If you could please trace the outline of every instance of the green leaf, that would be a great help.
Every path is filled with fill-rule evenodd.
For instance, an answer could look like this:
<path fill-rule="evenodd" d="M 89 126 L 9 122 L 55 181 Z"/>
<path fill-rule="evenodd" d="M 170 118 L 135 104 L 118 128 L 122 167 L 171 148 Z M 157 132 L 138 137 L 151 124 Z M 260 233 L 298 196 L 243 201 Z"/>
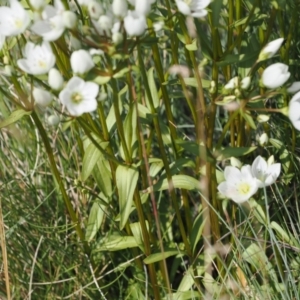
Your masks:
<path fill-rule="evenodd" d="M 152 101 L 155 109 L 156 108 L 159 106 L 159 98 L 157 89 L 154 78 L 154 68 L 152 67 L 148 70 L 147 74 L 148 84 L 150 89 Z M 147 94 L 146 95 L 146 102 L 147 106 L 151 111 L 151 108 Z"/>
<path fill-rule="evenodd" d="M 222 4 L 223 6 L 223 1 L 213 1 L 210 3 L 210 7 L 212 12 L 212 23 L 213 27 L 217 28 L 219 24 L 221 17 L 220 19 Z"/>
<path fill-rule="evenodd" d="M 172 293 L 172 296 L 170 296 L 166 299 L 181 300 L 187 300 L 191 299 L 195 300 L 197 299 L 201 299 L 203 298 L 201 294 L 200 293 L 193 290 L 189 290 L 191 291 L 179 291 L 176 293 Z"/>
<path fill-rule="evenodd" d="M 158 252 L 160 253 L 155 253 L 150 255 L 146 258 L 143 260 L 145 264 L 149 264 L 157 262 L 172 256 L 177 255 L 183 256 L 185 254 L 183 253 L 182 253 L 177 250 L 173 250 L 171 251 L 165 251 L 164 253 Z"/>
<path fill-rule="evenodd" d="M 200 239 L 202 235 L 203 230 L 205 225 L 206 219 L 203 219 L 203 214 L 204 210 L 201 211 L 201 212 L 196 218 L 193 225 L 191 233 L 191 243 L 193 252 L 195 252 L 196 246 Z"/>
<path fill-rule="evenodd" d="M 186 85 L 191 86 L 197 88 L 198 86 L 198 82 L 197 84 L 196 78 L 192 77 L 188 78 L 184 78 L 184 81 Z M 211 81 L 205 79 L 201 79 L 203 89 L 204 88 L 210 88 Z"/>
<path fill-rule="evenodd" d="M 115 111 L 114 113 L 114 108 L 112 105 L 108 115 L 106 119 L 107 127 L 109 131 L 111 130 L 116 122 Z M 128 86 L 126 84 L 123 89 L 118 93 L 118 102 L 120 114 L 122 114 L 123 110 L 122 97 L 127 91 L 128 90 Z"/>
<path fill-rule="evenodd" d="M 270 224 L 270 227 L 276 231 L 277 235 L 278 236 L 286 243 L 292 246 L 297 247 L 299 246 L 295 238 L 293 238 L 291 234 L 286 232 L 279 224 L 274 221 L 273 220 Z"/>
<path fill-rule="evenodd" d="M 260 51 L 261 50 L 259 50 L 255 52 L 251 52 L 251 54 L 244 54 L 246 53 L 240 54 L 229 54 L 224 57 L 222 57 L 220 61 L 217 62 L 218 67 L 219 66 L 223 66 L 230 65 L 236 63 L 247 62 L 245 61 L 251 60 L 257 57 Z"/>
<path fill-rule="evenodd" d="M 227 147 L 221 150 L 220 149 L 215 151 L 214 154 L 214 155 L 218 161 L 221 161 L 227 158 L 234 157 L 238 157 L 246 155 L 254 151 L 257 147 Z"/>
<path fill-rule="evenodd" d="M 89 216 L 88 220 L 88 224 L 86 229 L 85 240 L 89 242 L 93 239 L 96 234 L 101 226 L 106 208 L 107 207 L 102 204 L 101 204 L 96 201 L 96 202 L 93 203 Z"/>
<path fill-rule="evenodd" d="M 197 39 L 194 39 L 191 44 L 186 44 L 185 46 L 187 50 L 192 51 L 196 51 L 198 49 L 197 44 Z"/>
<path fill-rule="evenodd" d="M 186 175 L 174 175 L 173 177 L 172 175 L 172 180 L 173 186 L 170 187 L 173 188 L 180 188 L 188 190 L 200 190 L 200 184 L 198 180 L 190 176 Z M 156 183 L 153 187 L 154 191 L 158 191 L 167 190 L 169 189 L 169 183 L 167 179 L 168 178 L 166 178 Z M 149 186 L 146 191 L 150 194 L 151 189 Z"/>
<path fill-rule="evenodd" d="M 97 245 L 94 251 L 116 251 L 125 249 L 129 248 L 138 247 L 138 246 L 134 237 L 132 236 L 122 236 L 114 234 L 115 235 L 111 235 L 102 242 L 101 242 L 99 246 Z"/>
<path fill-rule="evenodd" d="M 104 159 L 103 155 L 92 142 L 90 142 L 85 151 L 83 159 L 81 176 L 83 181 L 84 181 L 89 177 L 93 170 L 99 160 Z M 108 146 L 108 142 L 101 142 L 97 140 L 104 151 L 107 146 Z"/>
<path fill-rule="evenodd" d="M 124 124 L 124 129 L 126 144 L 128 148 L 130 156 L 133 158 L 135 158 L 137 151 L 137 129 L 136 131 L 137 123 L 137 114 L 136 107 L 135 103 L 131 103 L 130 107 L 125 119 Z M 125 156 L 122 144 L 120 148 L 120 153 L 121 157 L 125 160 Z"/>
<path fill-rule="evenodd" d="M 141 226 L 140 222 L 134 222 L 136 223 L 131 223 L 130 226 L 132 233 L 137 243 L 137 244 L 141 250 L 145 253 L 144 241 L 143 238 Z M 149 226 L 147 220 L 146 223 L 147 230 L 149 230 Z"/>
<path fill-rule="evenodd" d="M 116 170 L 116 184 L 118 189 L 119 195 L 120 222 L 120 229 L 123 229 L 128 219 L 133 202 L 133 197 L 134 191 L 136 187 L 138 179 L 138 170 L 132 167 L 130 167 L 119 165 Z"/>
<path fill-rule="evenodd" d="M 244 112 L 241 112 L 241 114 L 245 120 L 252 129 L 256 130 L 256 126 L 253 119 L 251 115 L 248 111 Z"/>
<path fill-rule="evenodd" d="M 271 263 L 270 263 L 268 258 L 261 247 L 254 243 L 253 243 L 242 253 L 242 258 L 254 267 L 262 276 L 266 277 L 271 276 L 273 280 L 275 280 L 274 285 L 278 280 L 277 281 L 277 276 L 275 272 Z"/>
<path fill-rule="evenodd" d="M 93 82 L 97 83 L 99 85 L 103 85 L 109 82 L 111 78 L 110 76 L 97 76 L 97 77 L 93 79 Z"/>
<path fill-rule="evenodd" d="M 99 188 L 103 193 L 106 197 L 111 197 L 113 191 L 112 186 L 112 177 L 111 170 L 109 164 L 109 162 L 102 156 L 97 163 L 97 164 L 92 173 L 93 176 Z"/>
<path fill-rule="evenodd" d="M 29 115 L 33 112 L 29 111 L 26 111 L 22 109 L 19 109 L 12 112 L 9 117 L 8 117 L 4 120 L 0 122 L 0 129 L 4 127 L 6 127 L 16 122 L 24 116 L 27 115 Z"/>

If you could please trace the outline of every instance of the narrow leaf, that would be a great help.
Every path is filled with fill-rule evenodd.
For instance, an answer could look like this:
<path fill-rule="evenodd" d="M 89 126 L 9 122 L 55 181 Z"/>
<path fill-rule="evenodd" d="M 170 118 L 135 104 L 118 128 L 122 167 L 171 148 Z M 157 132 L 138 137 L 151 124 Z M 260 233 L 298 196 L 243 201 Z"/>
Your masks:
<path fill-rule="evenodd" d="M 24 116 L 26 115 L 30 115 L 31 113 L 31 111 L 26 111 L 22 109 L 19 109 L 12 112 L 9 117 L 8 117 L 4 120 L 0 122 L 0 128 L 6 127 L 16 122 Z"/>
<path fill-rule="evenodd" d="M 118 189 L 119 195 L 120 222 L 120 229 L 123 229 L 128 219 L 133 202 L 133 196 L 136 186 L 138 178 L 138 172 L 136 168 L 119 165 L 116 170 L 116 184 Z"/>

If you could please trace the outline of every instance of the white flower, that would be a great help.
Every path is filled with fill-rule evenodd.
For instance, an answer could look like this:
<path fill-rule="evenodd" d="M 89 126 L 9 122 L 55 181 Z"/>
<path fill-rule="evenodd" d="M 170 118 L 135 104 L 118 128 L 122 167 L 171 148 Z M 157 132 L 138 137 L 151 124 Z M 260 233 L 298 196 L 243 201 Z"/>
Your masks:
<path fill-rule="evenodd" d="M 108 15 L 103 15 L 99 17 L 98 24 L 97 29 L 99 28 L 100 35 L 101 34 L 106 34 L 110 36 L 110 33 L 113 26 L 113 20 L 112 16 Z"/>
<path fill-rule="evenodd" d="M 290 73 L 288 71 L 288 66 L 282 63 L 274 63 L 266 68 L 263 73 L 262 76 L 262 82 L 264 86 L 268 88 L 273 89 L 277 88 L 284 84 L 289 78 L 290 77 Z"/>
<path fill-rule="evenodd" d="M 225 89 L 230 91 L 231 90 L 237 87 L 238 87 L 238 77 L 233 77 L 235 78 L 230 79 L 228 83 L 224 86 Z"/>
<path fill-rule="evenodd" d="M 32 90 L 33 97 L 35 101 L 35 103 L 43 107 L 47 107 L 52 101 L 52 94 L 45 90 L 38 88 L 34 87 L 33 92 Z"/>
<path fill-rule="evenodd" d="M 63 22 L 65 27 L 69 29 L 74 29 L 76 27 L 77 23 L 77 17 L 75 13 L 71 11 L 65 11 L 62 16 L 63 18 Z"/>
<path fill-rule="evenodd" d="M 139 14 L 145 15 L 145 16 L 150 12 L 151 8 L 151 2 L 148 0 L 139 0 L 137 1 L 136 2 L 135 7 L 135 11 Z"/>
<path fill-rule="evenodd" d="M 92 18 L 96 20 L 104 13 L 102 5 L 99 2 L 91 0 L 88 4 L 88 10 L 91 17 Z"/>
<path fill-rule="evenodd" d="M 294 127 L 298 130 L 300 130 L 300 92 L 299 92 L 294 95 L 289 103 L 289 105 L 288 116 Z"/>
<path fill-rule="evenodd" d="M 248 77 L 244 77 L 241 81 L 241 87 L 243 90 L 247 90 L 249 87 L 251 83 L 251 77 L 247 76 Z"/>
<path fill-rule="evenodd" d="M 97 102 L 96 98 L 98 94 L 99 90 L 99 86 L 95 83 L 91 82 L 86 82 L 82 79 L 78 77 L 72 77 L 69 81 L 64 89 L 60 92 L 59 97 L 61 104 L 65 105 L 70 114 L 74 116 L 79 116 L 87 112 L 91 112 L 97 109 Z"/>
<path fill-rule="evenodd" d="M 117 17 L 119 17 L 123 18 L 127 13 L 127 4 L 126 0 L 113 0 L 112 6 L 112 10 L 113 14 Z"/>
<path fill-rule="evenodd" d="M 272 57 L 274 56 L 281 46 L 284 40 L 283 38 L 279 38 L 267 44 L 262 50 L 259 55 L 258 61 L 262 61 Z"/>
<path fill-rule="evenodd" d="M 27 42 L 24 51 L 24 58 L 17 61 L 17 63 L 20 69 L 29 74 L 36 75 L 46 74 L 54 65 L 56 59 L 52 51 L 51 47 L 49 43 L 44 41 L 41 45 L 36 45 L 31 42 Z"/>
<path fill-rule="evenodd" d="M 300 89 L 300 81 L 295 81 L 297 82 L 293 82 L 292 85 L 291 85 L 287 88 L 287 92 L 293 94 L 299 91 Z"/>
<path fill-rule="evenodd" d="M 246 201 L 255 194 L 258 188 L 257 181 L 253 176 L 251 172 L 251 167 L 248 165 L 241 167 L 241 170 L 235 167 L 229 166 L 226 167 L 224 173 L 225 181 L 218 185 L 219 192 L 228 198 L 232 199 L 235 203 L 241 203 Z"/>
<path fill-rule="evenodd" d="M 210 4 L 210 0 L 176 0 L 176 2 L 178 9 L 182 14 L 186 15 L 190 15 L 194 17 L 199 18 L 203 17 L 207 15 L 207 11 L 205 8 Z"/>
<path fill-rule="evenodd" d="M 124 26 L 126 31 L 129 36 L 138 36 L 142 35 L 145 31 L 147 27 L 146 20 L 145 16 L 137 13 L 138 12 L 132 11 L 128 11 L 128 13 L 126 17 L 124 19 Z"/>
<path fill-rule="evenodd" d="M 82 50 L 74 51 L 72 54 L 70 59 L 71 67 L 74 73 L 81 74 L 87 73 L 89 71 L 94 67 L 94 63 L 90 54 L 88 51 L 84 50 L 80 49 Z"/>
<path fill-rule="evenodd" d="M 65 11 L 65 9 L 61 1 L 62 0 L 54 0 L 54 6 L 47 5 L 42 13 L 42 19 L 35 22 L 31 29 L 36 35 L 42 36 L 44 40 L 49 41 L 54 41 L 58 39 L 63 33 L 65 29 L 65 24 L 63 15 Z"/>
<path fill-rule="evenodd" d="M 53 68 L 49 71 L 48 78 L 48 83 L 50 87 L 54 90 L 61 90 L 63 86 L 64 82 L 64 80 L 62 76 L 58 70 L 54 68 Z"/>
<path fill-rule="evenodd" d="M 258 139 L 259 144 L 260 146 L 264 146 L 268 143 L 269 139 L 267 134 L 265 133 L 263 133 Z"/>
<path fill-rule="evenodd" d="M 19 1 L 15 0 L 11 0 L 10 3 L 10 8 L 5 6 L 1 6 L 0 9 L 0 35 L 7 36 L 15 36 L 25 31 L 30 22 L 30 18 L 28 13 L 20 3 Z"/>
<path fill-rule="evenodd" d="M 270 161 L 274 160 L 274 158 L 275 157 L 271 156 L 267 163 L 261 156 L 258 156 L 254 161 L 252 165 L 252 172 L 253 176 L 257 179 L 257 183 L 258 187 L 265 187 L 270 185 L 274 183 L 280 174 L 281 168 L 281 164 L 279 163 L 274 164 Z"/>

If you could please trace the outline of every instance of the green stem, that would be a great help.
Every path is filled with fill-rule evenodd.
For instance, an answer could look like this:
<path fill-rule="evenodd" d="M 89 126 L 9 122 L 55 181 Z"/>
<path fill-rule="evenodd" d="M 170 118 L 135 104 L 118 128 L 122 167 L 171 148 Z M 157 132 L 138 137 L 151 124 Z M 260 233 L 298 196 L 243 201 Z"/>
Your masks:
<path fill-rule="evenodd" d="M 167 157 L 161 133 L 158 116 L 154 106 L 152 97 L 146 74 L 141 51 L 140 46 L 138 46 L 138 56 L 140 67 L 140 69 L 144 83 L 144 85 L 149 102 L 152 115 L 153 113 L 153 121 L 158 141 L 159 147 L 167 177 L 169 185 L 169 191 L 175 211 L 179 226 L 180 231 L 188 256 L 192 256 L 191 248 L 189 244 L 183 223 L 180 212 L 176 197 L 175 191 L 172 179 L 172 175 L 170 171 L 169 163 Z"/>
<path fill-rule="evenodd" d="M 84 252 L 88 255 L 90 254 L 90 249 L 87 242 L 85 240 L 84 234 L 81 228 L 80 223 L 73 208 L 71 201 L 68 196 L 65 189 L 63 181 L 57 168 L 52 149 L 48 139 L 47 134 L 38 116 L 34 110 L 31 115 L 34 122 L 42 138 L 49 160 L 52 173 L 58 185 L 70 217 L 75 226 L 76 231 L 79 238 L 82 243 L 84 248 Z"/>

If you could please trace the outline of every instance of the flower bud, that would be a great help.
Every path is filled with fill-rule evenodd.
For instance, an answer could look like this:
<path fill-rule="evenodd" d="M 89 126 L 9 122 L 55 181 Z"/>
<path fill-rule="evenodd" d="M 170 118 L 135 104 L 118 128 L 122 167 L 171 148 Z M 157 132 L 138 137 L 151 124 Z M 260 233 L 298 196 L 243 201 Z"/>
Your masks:
<path fill-rule="evenodd" d="M 65 27 L 69 29 L 75 29 L 77 24 L 77 17 L 75 13 L 71 11 L 67 11 L 63 12 L 63 22 Z"/>
<path fill-rule="evenodd" d="M 257 116 L 257 120 L 259 123 L 263 123 L 268 121 L 270 118 L 268 115 L 261 114 Z"/>
<path fill-rule="evenodd" d="M 128 13 L 126 17 L 124 19 L 124 26 L 126 31 L 129 36 L 138 36 L 142 35 L 145 31 L 147 27 L 146 20 L 145 16 L 137 13 L 138 12 L 132 11 L 128 11 Z"/>
<path fill-rule="evenodd" d="M 60 122 L 60 118 L 56 115 L 50 115 L 47 120 L 48 124 L 52 126 L 55 126 L 59 124 Z"/>
<path fill-rule="evenodd" d="M 224 86 L 225 90 L 230 91 L 237 87 L 238 85 L 238 77 L 233 77 L 235 78 L 230 79 L 228 83 Z"/>
<path fill-rule="evenodd" d="M 274 164 L 275 160 L 274 161 L 274 156 L 272 155 L 268 158 L 267 163 L 269 167 L 271 165 Z"/>
<path fill-rule="evenodd" d="M 87 73 L 89 71 L 94 67 L 94 63 L 91 56 L 88 51 L 84 50 L 79 50 L 73 52 L 70 59 L 71 67 L 74 73 L 81 74 Z"/>
<path fill-rule="evenodd" d="M 157 32 L 163 29 L 164 25 L 164 21 L 160 21 L 153 23 L 153 28 L 155 32 Z"/>
<path fill-rule="evenodd" d="M 279 38 L 267 44 L 262 50 L 259 55 L 258 61 L 262 61 L 272 57 L 274 56 L 281 46 L 284 40 L 283 38 Z"/>
<path fill-rule="evenodd" d="M 268 135 L 265 133 L 264 133 L 259 137 L 258 141 L 260 146 L 264 146 L 267 145 L 267 144 L 269 140 Z"/>
<path fill-rule="evenodd" d="M 106 15 L 102 15 L 102 17 L 101 15 L 98 21 L 98 24 L 101 29 L 102 30 L 106 32 L 106 34 L 109 34 L 110 36 L 110 32 L 113 26 L 113 21 L 111 16 Z"/>
<path fill-rule="evenodd" d="M 136 1 L 135 7 L 135 11 L 139 14 L 146 16 L 150 11 L 151 9 L 151 1 L 147 0 L 140 0 Z"/>
<path fill-rule="evenodd" d="M 300 81 L 295 81 L 297 82 L 293 82 L 292 85 L 291 85 L 287 88 L 287 92 L 293 94 L 299 91 L 300 89 Z"/>
<path fill-rule="evenodd" d="M 95 1 L 90 1 L 88 4 L 88 10 L 89 14 L 92 19 L 98 20 L 100 16 L 104 13 L 102 5 L 99 2 Z"/>
<path fill-rule="evenodd" d="M 248 77 L 244 77 L 241 81 L 241 85 L 240 83 L 241 89 L 246 90 L 250 87 L 251 81 L 251 77 L 247 76 Z"/>
<path fill-rule="evenodd" d="M 48 83 L 50 87 L 54 90 L 61 90 L 63 86 L 64 82 L 64 80 L 62 76 L 58 70 L 54 68 L 51 68 L 48 75 Z"/>
<path fill-rule="evenodd" d="M 36 104 L 37 104 L 43 107 L 47 107 L 51 103 L 52 99 L 52 94 L 45 90 L 43 90 L 39 88 L 34 88 L 32 92 Z"/>
<path fill-rule="evenodd" d="M 290 77 L 290 73 L 288 71 L 288 66 L 282 63 L 274 63 L 266 68 L 263 73 L 262 76 L 262 82 L 264 86 L 270 89 L 274 89 L 279 87 L 285 83 L 289 78 Z"/>
<path fill-rule="evenodd" d="M 230 160 L 231 165 L 234 167 L 241 168 L 242 166 L 242 162 L 238 159 L 234 157 L 231 157 Z"/>
<path fill-rule="evenodd" d="M 210 87 L 209 92 L 210 94 L 214 94 L 216 91 L 216 84 L 214 80 L 213 79 L 210 83 Z"/>
<path fill-rule="evenodd" d="M 126 16 L 127 12 L 127 4 L 126 0 L 113 0 L 112 7 L 112 11 L 115 16 L 118 17 L 122 18 Z"/>
<path fill-rule="evenodd" d="M 115 32 L 114 34 L 113 32 L 112 39 L 113 43 L 117 45 L 121 43 L 123 40 L 123 34 L 119 32 Z"/>

